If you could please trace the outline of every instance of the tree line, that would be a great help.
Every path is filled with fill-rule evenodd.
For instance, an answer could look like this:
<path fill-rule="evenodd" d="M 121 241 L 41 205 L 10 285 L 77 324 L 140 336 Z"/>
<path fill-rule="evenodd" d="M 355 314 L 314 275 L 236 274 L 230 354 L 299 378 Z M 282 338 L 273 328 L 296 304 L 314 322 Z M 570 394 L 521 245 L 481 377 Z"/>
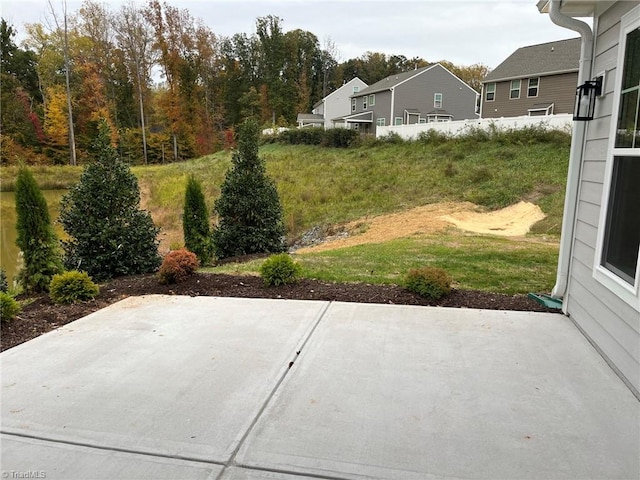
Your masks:
<path fill-rule="evenodd" d="M 316 102 L 357 75 L 369 85 L 389 75 L 429 65 L 425 59 L 373 52 L 342 62 L 338 58 L 338 48 L 329 38 L 322 42 L 311 32 L 298 29 L 285 31 L 283 19 L 272 15 L 256 18 L 254 34 L 238 33 L 228 37 L 218 35 L 188 11 L 157 0 L 148 0 L 145 5 L 125 4 L 115 11 L 95 0 L 86 0 L 77 12 L 57 11 L 49 1 L 49 22 L 24 25 L 25 40 L 18 46 L 15 41 L 16 28 L 2 19 L 0 25 L 2 111 L 1 118 L 2 141 L 0 159 L 1 163 L 81 163 L 87 159 L 101 119 L 107 120 L 120 156 L 131 164 L 162 163 L 195 157 L 223 148 L 233 136 L 233 129 L 247 118 L 266 126 L 295 124 L 297 113 L 310 111 Z M 439 61 L 476 90 L 489 69 L 484 65 L 458 66 L 446 61 Z"/>

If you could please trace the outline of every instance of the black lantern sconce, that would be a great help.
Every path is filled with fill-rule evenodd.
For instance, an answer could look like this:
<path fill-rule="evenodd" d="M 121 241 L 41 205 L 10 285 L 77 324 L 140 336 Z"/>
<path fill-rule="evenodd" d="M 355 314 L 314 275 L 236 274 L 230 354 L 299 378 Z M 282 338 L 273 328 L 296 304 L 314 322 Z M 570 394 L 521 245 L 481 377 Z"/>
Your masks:
<path fill-rule="evenodd" d="M 575 121 L 588 121 L 593 120 L 594 116 L 595 104 L 596 97 L 602 94 L 603 77 L 599 76 L 594 80 L 587 81 L 583 84 L 577 87 L 573 119 Z"/>

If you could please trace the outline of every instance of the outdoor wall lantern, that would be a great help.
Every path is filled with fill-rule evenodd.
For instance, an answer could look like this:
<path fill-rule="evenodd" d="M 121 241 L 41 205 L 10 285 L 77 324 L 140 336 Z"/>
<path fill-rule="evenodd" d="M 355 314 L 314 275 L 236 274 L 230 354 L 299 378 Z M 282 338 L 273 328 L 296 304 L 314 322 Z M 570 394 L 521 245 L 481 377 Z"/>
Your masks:
<path fill-rule="evenodd" d="M 575 121 L 588 121 L 593 120 L 594 116 L 595 104 L 596 97 L 602 94 L 602 77 L 599 77 L 594 80 L 587 81 L 583 84 L 577 87 L 573 119 Z"/>

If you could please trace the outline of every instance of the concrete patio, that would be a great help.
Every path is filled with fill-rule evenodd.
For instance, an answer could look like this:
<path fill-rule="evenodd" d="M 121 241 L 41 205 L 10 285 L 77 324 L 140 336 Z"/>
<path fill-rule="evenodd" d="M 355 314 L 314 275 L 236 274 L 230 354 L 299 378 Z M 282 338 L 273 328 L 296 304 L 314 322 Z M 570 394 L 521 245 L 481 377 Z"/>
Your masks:
<path fill-rule="evenodd" d="M 569 320 L 560 314 L 552 314 L 302 301 L 202 297 L 152 296 L 128 299 L 0 354 L 2 383 L 1 478 L 100 479 L 378 479 L 481 478 L 496 479 L 638 479 L 640 475 L 640 403 Z"/>

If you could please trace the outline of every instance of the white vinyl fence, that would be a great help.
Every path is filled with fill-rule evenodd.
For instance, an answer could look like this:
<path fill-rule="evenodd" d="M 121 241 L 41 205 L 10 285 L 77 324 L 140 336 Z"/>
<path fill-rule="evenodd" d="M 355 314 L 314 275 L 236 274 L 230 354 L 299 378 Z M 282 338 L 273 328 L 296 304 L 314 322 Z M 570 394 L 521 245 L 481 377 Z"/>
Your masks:
<path fill-rule="evenodd" d="M 503 130 L 518 129 L 535 126 L 540 126 L 548 129 L 563 130 L 570 133 L 572 128 L 572 114 L 558 114 L 545 116 L 524 116 L 488 119 L 475 119 L 447 122 L 389 126 L 377 126 L 376 131 L 376 138 L 387 136 L 391 133 L 397 134 L 405 140 L 417 139 L 421 133 L 431 130 L 453 136 L 466 133 L 473 129 L 494 130 Z"/>

